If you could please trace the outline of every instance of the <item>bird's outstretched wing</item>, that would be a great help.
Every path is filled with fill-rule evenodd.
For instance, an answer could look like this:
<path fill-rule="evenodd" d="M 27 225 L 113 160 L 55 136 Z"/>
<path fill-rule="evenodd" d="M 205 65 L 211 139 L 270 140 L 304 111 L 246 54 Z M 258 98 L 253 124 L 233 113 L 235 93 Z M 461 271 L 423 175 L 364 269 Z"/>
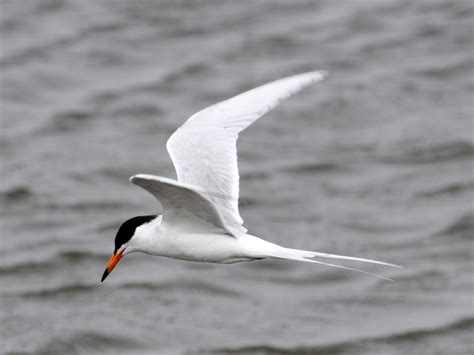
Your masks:
<path fill-rule="evenodd" d="M 187 229 L 194 233 L 214 231 L 218 230 L 225 233 L 233 235 L 238 233 L 228 226 L 225 223 L 219 212 L 211 201 L 194 189 L 193 186 L 163 177 L 143 174 L 131 176 L 130 181 L 146 190 L 159 200 L 163 208 L 163 223 L 169 224 L 179 228 L 183 231 Z"/>
<path fill-rule="evenodd" d="M 177 173 L 178 181 L 198 187 L 201 194 L 206 196 L 219 210 L 226 224 L 240 230 L 243 234 L 247 230 L 242 226 L 243 222 L 238 209 L 239 185 L 239 179 L 236 144 L 239 133 L 282 101 L 306 87 L 324 78 L 325 74 L 321 72 L 310 72 L 281 79 L 256 88 L 216 104 L 200 111 L 191 116 L 169 139 L 167 143 L 167 149 L 172 160 Z"/>

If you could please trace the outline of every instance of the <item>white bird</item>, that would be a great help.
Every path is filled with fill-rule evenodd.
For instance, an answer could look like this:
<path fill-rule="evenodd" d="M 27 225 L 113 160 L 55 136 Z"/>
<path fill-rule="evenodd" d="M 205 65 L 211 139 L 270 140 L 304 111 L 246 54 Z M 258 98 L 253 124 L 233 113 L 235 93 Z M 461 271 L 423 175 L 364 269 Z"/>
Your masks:
<path fill-rule="evenodd" d="M 276 106 L 282 101 L 306 87 L 323 79 L 326 73 L 315 71 L 292 76 L 266 84 L 211 106 L 192 115 L 169 139 L 166 146 L 177 173 L 177 180 L 157 176 L 141 174 L 131 177 L 130 181 L 146 190 L 159 200 L 163 208 L 163 215 L 137 216 L 122 224 L 116 235 L 114 252 L 100 281 L 105 279 L 124 255 L 133 252 L 141 252 L 161 256 L 198 262 L 229 263 L 267 259 L 285 259 L 316 263 L 373 274 L 344 266 L 325 263 L 318 259 L 322 258 L 343 259 L 400 267 L 396 265 L 374 260 L 287 248 L 248 234 L 238 210 L 239 182 L 236 145 L 239 133 Z"/>

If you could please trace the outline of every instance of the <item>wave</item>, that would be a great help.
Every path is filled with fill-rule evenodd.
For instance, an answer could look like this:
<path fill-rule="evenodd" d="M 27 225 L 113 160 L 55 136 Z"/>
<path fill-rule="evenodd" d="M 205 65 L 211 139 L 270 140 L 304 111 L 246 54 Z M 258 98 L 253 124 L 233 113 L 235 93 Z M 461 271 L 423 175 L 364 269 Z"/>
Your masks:
<path fill-rule="evenodd" d="M 23 49 L 4 57 L 0 62 L 0 67 L 6 68 L 14 66 L 18 66 L 25 65 L 26 62 L 30 62 L 42 57 L 47 57 L 52 52 L 59 49 L 65 50 L 65 48 L 73 46 L 87 38 L 94 36 L 98 33 L 105 32 L 114 32 L 124 27 L 124 25 L 119 23 L 105 23 L 100 25 L 90 26 L 90 27 L 67 36 L 50 41 L 42 44 L 32 45 L 27 48 Z"/>
<path fill-rule="evenodd" d="M 383 162 L 391 164 L 423 164 L 438 163 L 456 159 L 471 158 L 474 154 L 474 146 L 471 142 L 463 141 L 456 141 L 452 142 L 448 142 L 430 146 L 422 146 L 409 148 L 404 150 L 398 155 L 393 155 L 381 156 L 380 158 Z M 392 150 L 395 152 L 400 151 L 400 149 L 399 148 Z"/>
<path fill-rule="evenodd" d="M 166 72 L 159 71 L 154 75 L 152 74 L 139 82 L 135 81 L 119 88 L 107 89 L 92 94 L 90 98 L 92 104 L 99 107 L 105 105 L 109 105 L 119 101 L 125 97 L 128 98 L 133 94 L 148 93 L 152 92 L 154 95 L 162 91 L 165 94 L 169 94 L 172 85 L 183 79 L 189 80 L 195 75 L 207 72 L 210 68 L 208 64 L 200 61 L 190 61 Z M 163 112 L 162 108 L 154 105 L 152 109 L 158 113 Z"/>
<path fill-rule="evenodd" d="M 443 271 L 434 269 L 426 269 L 416 270 L 409 272 L 408 269 L 402 273 L 398 273 L 396 277 L 396 281 L 400 283 L 415 283 L 417 288 L 422 284 L 427 285 L 434 283 L 439 283 L 439 279 L 440 280 L 446 277 L 446 275 Z"/>
<path fill-rule="evenodd" d="M 454 183 L 450 184 L 434 189 L 417 193 L 416 196 L 419 197 L 423 197 L 427 198 L 436 197 L 443 195 L 453 195 L 465 192 L 469 192 L 472 193 L 474 187 L 474 183 L 470 182 L 468 183 Z"/>
<path fill-rule="evenodd" d="M 85 293 L 100 292 L 113 288 L 125 291 L 135 291 L 158 292 L 161 294 L 172 292 L 180 292 L 205 294 L 213 297 L 240 298 L 244 297 L 240 292 L 227 288 L 200 281 L 192 280 L 169 281 L 156 283 L 146 282 L 127 282 L 117 285 L 110 286 L 99 283 L 98 279 L 99 275 L 97 275 L 97 282 L 78 284 L 63 285 L 59 286 L 36 290 L 23 291 L 12 295 L 16 297 L 42 299 L 50 299 L 54 297 L 77 295 Z"/>
<path fill-rule="evenodd" d="M 123 201 L 115 201 L 111 200 L 107 201 L 102 200 L 100 201 L 87 201 L 83 202 L 63 203 L 52 203 L 42 204 L 38 207 L 47 209 L 52 210 L 62 210 L 83 211 L 100 209 L 101 210 L 113 210 L 115 211 L 119 208 L 129 206 L 129 204 Z"/>
<path fill-rule="evenodd" d="M 239 197 L 239 205 L 248 208 L 257 206 L 262 202 L 258 200 L 258 199 L 247 196 L 241 196 L 243 197 Z"/>
<path fill-rule="evenodd" d="M 218 296 L 234 298 L 240 298 L 244 296 L 240 292 L 223 287 L 195 280 L 180 280 L 182 281 L 171 282 L 151 283 L 145 282 L 139 283 L 135 282 L 131 283 L 127 283 L 117 286 L 121 289 L 136 289 L 152 291 L 159 291 L 163 292 L 168 291 L 181 291 L 202 293 L 214 296 Z"/>
<path fill-rule="evenodd" d="M 43 134 L 51 134 L 51 132 L 65 132 L 74 130 L 78 128 L 85 128 L 90 121 L 94 116 L 94 112 L 81 109 L 77 110 L 67 110 L 63 112 L 60 112 L 54 115 L 51 124 L 39 131 L 38 133 Z"/>
<path fill-rule="evenodd" d="M 135 119 L 142 117 L 158 117 L 163 114 L 164 110 L 159 106 L 155 103 L 143 102 L 138 104 L 128 105 L 124 107 L 121 107 L 112 111 L 111 114 L 114 118 L 119 117 L 132 117 Z"/>
<path fill-rule="evenodd" d="M 19 292 L 14 296 L 25 298 L 48 299 L 55 297 L 68 296 L 73 294 L 75 295 L 97 291 L 99 286 L 98 282 L 97 284 L 80 284 L 68 285 L 39 290 L 34 290 Z"/>
<path fill-rule="evenodd" d="M 90 106 L 90 108 L 67 110 L 54 114 L 50 123 L 46 126 L 40 129 L 37 133 L 42 134 L 51 134 L 51 132 L 70 132 L 76 130 L 89 128 L 89 124 L 100 109 L 94 106 L 99 105 L 98 102 L 108 99 L 110 100 L 115 93 L 99 93 L 92 97 L 92 103 L 85 103 Z M 146 102 L 142 102 L 138 104 L 126 104 L 128 105 L 110 109 L 109 115 L 115 119 L 119 117 L 133 118 L 136 119 L 142 117 L 157 117 L 163 113 L 163 109 L 155 103 Z"/>
<path fill-rule="evenodd" d="M 92 171 L 91 174 L 103 176 L 103 177 L 123 183 L 129 179 L 131 175 L 130 169 L 118 167 L 107 167 L 109 168 L 104 167 L 99 169 L 95 171 Z"/>
<path fill-rule="evenodd" d="M 310 275 L 306 276 L 296 277 L 291 274 L 287 276 L 282 276 L 268 277 L 268 279 L 277 284 L 282 284 L 291 286 L 306 285 L 328 284 L 332 283 L 349 282 L 354 281 L 357 276 L 353 273 L 349 272 L 344 272 L 339 269 L 320 268 Z"/>
<path fill-rule="evenodd" d="M 394 345 L 400 342 L 409 341 L 422 341 L 427 337 L 441 335 L 451 331 L 470 330 L 474 325 L 474 317 L 467 317 L 436 328 L 426 329 L 416 329 L 378 337 L 358 339 L 339 343 L 309 347 L 296 347 L 290 348 L 267 346 L 269 345 L 259 345 L 235 348 L 226 348 L 211 350 L 193 352 L 192 354 L 198 354 L 202 353 L 211 354 L 255 354 L 266 355 L 283 354 L 287 355 L 306 354 L 346 354 L 357 352 L 359 353 L 371 345 L 386 344 L 388 343 Z"/>
<path fill-rule="evenodd" d="M 310 174 L 328 172 L 336 172 L 343 170 L 339 165 L 332 163 L 305 163 L 294 167 L 287 167 L 283 169 L 284 172 L 294 174 Z"/>
<path fill-rule="evenodd" d="M 269 54 L 276 55 L 285 53 L 289 50 L 298 48 L 301 49 L 302 42 L 295 36 L 282 33 L 263 34 L 263 33 L 258 36 L 246 39 L 234 47 L 230 47 L 224 55 L 223 53 L 223 60 L 235 60 L 235 58 L 242 58 L 240 59 L 260 57 L 263 54 Z"/>
<path fill-rule="evenodd" d="M 119 353 L 125 352 L 127 353 L 132 350 L 136 352 L 142 349 L 142 345 L 134 339 L 127 337 L 122 334 L 119 336 L 112 335 L 96 332 L 78 332 L 66 337 L 54 337 L 48 341 L 33 353 L 46 354 L 66 354 L 89 353 L 93 353 L 110 352 L 111 348 L 117 349 Z"/>
<path fill-rule="evenodd" d="M 0 266 L 0 275 L 21 275 L 32 271 L 41 273 L 54 270 L 57 266 L 56 262 L 51 261 L 34 261 L 25 263 Z"/>
<path fill-rule="evenodd" d="M 241 180 L 252 181 L 256 180 L 257 181 L 262 180 L 266 180 L 270 178 L 270 173 L 263 171 L 246 171 L 240 173 L 240 178 Z"/>
<path fill-rule="evenodd" d="M 448 79 L 452 76 L 459 74 L 462 75 L 471 70 L 473 64 L 471 60 L 467 59 L 463 59 L 450 63 L 445 63 L 433 65 L 429 67 L 425 67 L 421 68 L 414 72 L 414 74 L 431 79 L 444 80 Z"/>
<path fill-rule="evenodd" d="M 66 263 L 88 262 L 92 262 L 96 261 L 101 262 L 106 262 L 110 256 L 110 255 L 103 253 L 98 253 L 87 251 L 79 251 L 76 250 L 72 251 L 63 251 L 44 260 L 40 260 L 30 261 L 0 266 L 0 275 L 19 275 L 32 272 L 39 272 L 52 271 L 60 267 Z"/>
<path fill-rule="evenodd" d="M 471 241 L 472 237 L 472 233 L 474 230 L 474 213 L 468 213 L 456 219 L 451 223 L 440 231 L 435 234 L 435 236 L 446 236 L 450 237 L 454 236 L 458 236 L 462 238 L 466 238 Z"/>
<path fill-rule="evenodd" d="M 174 69 L 163 72 L 163 70 L 158 70 L 144 78 L 136 78 L 130 82 L 124 84 L 120 87 L 115 87 L 103 88 L 91 93 L 83 100 L 85 108 L 81 108 L 61 111 L 54 114 L 50 124 L 38 133 L 50 133 L 51 130 L 60 132 L 65 131 L 71 131 L 79 128 L 88 127 L 87 123 L 105 108 L 108 116 L 116 118 L 120 116 L 127 118 L 131 116 L 136 117 L 143 117 L 158 116 L 164 113 L 164 108 L 160 106 L 154 101 L 147 101 L 136 104 L 130 103 L 130 97 L 133 95 L 151 93 L 155 95 L 165 89 L 164 94 L 169 94 L 172 86 L 177 82 L 183 79 L 188 79 L 197 74 L 203 73 L 209 70 L 209 65 L 199 61 L 191 61 Z M 166 126 L 166 122 L 162 122 L 162 127 Z M 174 125 L 169 128 L 176 128 Z M 129 102 L 124 105 L 125 101 Z"/>
<path fill-rule="evenodd" d="M 22 201 L 31 198 L 34 194 L 32 190 L 25 186 L 18 186 L 6 190 L 1 192 L 0 193 L 0 199 L 1 199 L 7 202 L 13 202 Z"/>
<path fill-rule="evenodd" d="M 100 253 L 88 251 L 72 250 L 74 251 L 64 251 L 58 254 L 58 257 L 62 260 L 73 262 L 75 262 L 81 260 L 93 261 L 95 260 L 102 261 L 104 258 L 107 259 L 111 256 L 109 255 L 104 253 Z"/>
<path fill-rule="evenodd" d="M 204 74 L 208 72 L 212 72 L 209 65 L 204 62 L 196 61 L 197 62 L 192 62 L 184 65 L 180 68 L 165 75 L 160 84 L 160 88 L 165 88 L 165 86 L 168 91 L 168 85 L 172 84 L 182 79 L 190 80 L 190 77 L 197 74 Z"/>

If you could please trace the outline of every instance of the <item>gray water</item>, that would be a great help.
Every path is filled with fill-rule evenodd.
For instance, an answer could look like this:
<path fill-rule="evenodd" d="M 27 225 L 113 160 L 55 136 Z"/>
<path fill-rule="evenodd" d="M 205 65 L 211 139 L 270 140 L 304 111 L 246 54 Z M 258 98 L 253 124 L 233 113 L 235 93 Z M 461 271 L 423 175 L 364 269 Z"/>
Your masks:
<path fill-rule="evenodd" d="M 473 352 L 474 307 L 473 302 L 473 155 L 473 26 L 474 4 L 471 0 L 449 1 L 368 0 L 354 1 L 25 1 L 1 0 L 1 181 L 0 316 L 1 351 L 58 354 L 163 354 L 468 354 Z M 121 222 L 133 216 L 159 212 L 159 204 L 144 191 L 129 183 L 128 177 L 139 172 L 175 177 L 165 146 L 167 138 L 192 113 L 215 102 L 274 79 L 314 69 L 329 70 L 329 78 L 280 106 L 243 133 L 238 145 L 241 176 L 241 213 L 251 233 L 286 246 L 378 259 L 406 266 L 401 270 L 368 265 L 356 265 L 397 280 L 391 283 L 361 274 L 306 263 L 267 261 L 226 265 L 201 264 L 136 254 L 128 255 L 103 284 L 98 283 L 113 248 L 114 235 Z"/>

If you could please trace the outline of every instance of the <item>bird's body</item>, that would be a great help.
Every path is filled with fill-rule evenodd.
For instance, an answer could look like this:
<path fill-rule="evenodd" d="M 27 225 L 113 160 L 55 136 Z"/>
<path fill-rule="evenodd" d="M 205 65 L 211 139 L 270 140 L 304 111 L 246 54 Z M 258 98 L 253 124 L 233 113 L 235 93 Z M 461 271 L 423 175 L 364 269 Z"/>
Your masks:
<path fill-rule="evenodd" d="M 310 262 L 359 271 L 348 267 L 326 263 L 315 258 L 341 259 L 366 262 L 398 267 L 395 265 L 367 259 L 287 248 L 248 234 L 238 210 L 239 180 L 236 143 L 239 133 L 286 98 L 306 87 L 324 78 L 324 74 L 320 72 L 310 72 L 282 79 L 259 87 L 212 106 L 194 114 L 170 138 L 167 143 L 167 148 L 176 169 L 178 180 L 157 176 L 141 174 L 131 177 L 131 182 L 145 189 L 159 200 L 163 208 L 163 215 L 141 216 L 135 217 L 122 224 L 116 236 L 114 253 L 101 280 L 103 281 L 123 256 L 131 252 L 142 252 L 155 255 L 197 262 L 230 263 L 275 258 Z"/>
<path fill-rule="evenodd" d="M 259 260 L 270 257 L 283 248 L 275 244 L 266 241 L 260 238 L 247 234 L 236 237 L 218 231 L 210 232 L 198 231 L 190 232 L 188 228 L 177 225 L 168 226 L 163 222 L 162 215 L 158 215 L 155 219 L 143 225 L 138 228 L 137 239 L 130 242 L 128 247 L 130 251 L 138 251 L 154 255 L 161 256 L 190 261 L 201 262 L 221 263 L 226 264 L 244 261 Z"/>
<path fill-rule="evenodd" d="M 262 259 L 267 257 L 266 252 L 266 248 L 278 248 L 277 245 L 267 242 L 262 239 L 246 234 L 236 238 L 230 235 L 214 233 L 191 233 L 179 230 L 179 228 L 161 228 L 159 224 L 159 217 L 156 221 L 152 222 L 147 232 L 143 234 L 142 238 L 138 239 L 141 247 L 134 249 L 133 243 L 129 246 L 135 251 L 139 251 L 154 255 L 196 262 L 204 262 L 228 264 L 238 262 Z"/>

